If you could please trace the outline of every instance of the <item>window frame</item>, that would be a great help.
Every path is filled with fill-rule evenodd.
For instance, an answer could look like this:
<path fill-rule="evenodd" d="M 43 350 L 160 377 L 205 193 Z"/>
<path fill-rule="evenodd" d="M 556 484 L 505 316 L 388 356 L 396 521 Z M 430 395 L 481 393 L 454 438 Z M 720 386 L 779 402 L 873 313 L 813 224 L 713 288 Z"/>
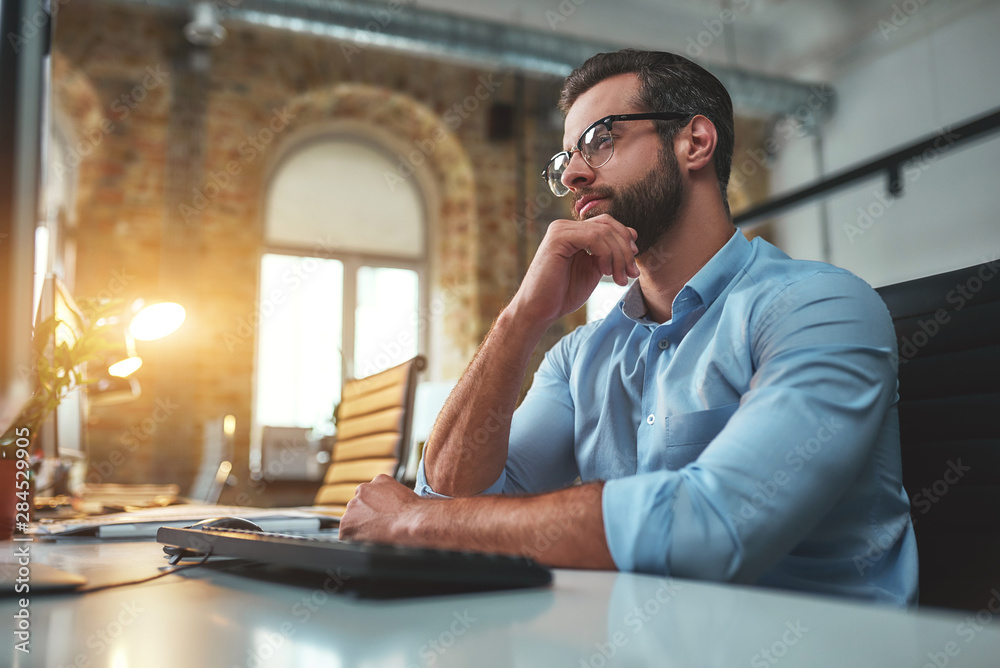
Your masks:
<path fill-rule="evenodd" d="M 426 280 L 427 272 L 426 261 L 364 253 L 349 253 L 327 252 L 316 254 L 313 249 L 271 244 L 264 247 L 258 265 L 259 273 L 263 254 L 275 254 L 299 257 L 311 257 L 327 260 L 338 260 L 343 264 L 344 272 L 343 319 L 344 333 L 342 341 L 344 356 L 341 383 L 350 378 L 355 377 L 355 344 L 358 274 L 362 267 L 403 269 L 413 271 L 417 274 L 418 286 L 418 313 L 426 315 L 429 311 L 429 293 Z M 417 337 L 417 349 L 419 354 L 427 354 L 428 327 L 418 328 Z"/>
<path fill-rule="evenodd" d="M 418 304 L 417 353 L 427 356 L 433 323 L 430 308 L 430 282 L 429 249 L 432 243 L 431 209 L 429 200 L 434 203 L 436 194 L 432 186 L 419 172 L 412 176 L 420 202 L 421 246 L 414 257 L 351 251 L 340 252 L 330 248 L 275 242 L 268 238 L 268 204 L 275 180 L 299 152 L 314 144 L 342 141 L 363 145 L 393 160 L 397 154 L 392 145 L 395 139 L 368 125 L 338 123 L 324 128 L 314 127 L 303 131 L 282 147 L 268 170 L 261 198 L 260 225 L 262 240 L 256 263 L 257 293 L 255 304 L 258 308 L 261 302 L 261 276 L 263 256 L 269 254 L 340 261 L 343 265 L 342 338 L 343 362 L 341 366 L 341 385 L 355 374 L 356 313 L 358 302 L 358 272 L 363 267 L 404 269 L 416 272 L 418 285 Z M 258 419 L 257 411 L 259 342 L 255 335 L 253 386 L 251 404 L 249 467 L 252 479 L 259 479 L 264 476 L 263 464 L 262 433 L 264 425 Z"/>
<path fill-rule="evenodd" d="M 256 304 L 260 304 L 260 274 L 262 270 L 263 256 L 270 254 L 339 261 L 343 264 L 342 341 L 343 360 L 340 382 L 342 388 L 346 380 L 355 376 L 355 353 L 356 313 L 358 302 L 358 273 L 362 267 L 404 269 L 416 272 L 418 285 L 418 312 L 422 318 L 429 314 L 429 293 L 427 264 L 425 259 L 415 260 L 371 254 L 325 252 L 317 254 L 314 249 L 274 244 L 268 244 L 262 248 L 257 261 L 258 294 Z M 258 418 L 256 407 L 258 388 L 258 359 L 260 354 L 259 341 L 255 335 L 253 391 L 251 410 L 251 432 L 249 461 L 251 476 L 257 479 L 263 475 L 263 453 L 262 434 L 264 426 L 287 426 L 283 425 L 265 425 Z M 425 327 L 417 326 L 417 353 L 427 356 L 430 322 Z"/>

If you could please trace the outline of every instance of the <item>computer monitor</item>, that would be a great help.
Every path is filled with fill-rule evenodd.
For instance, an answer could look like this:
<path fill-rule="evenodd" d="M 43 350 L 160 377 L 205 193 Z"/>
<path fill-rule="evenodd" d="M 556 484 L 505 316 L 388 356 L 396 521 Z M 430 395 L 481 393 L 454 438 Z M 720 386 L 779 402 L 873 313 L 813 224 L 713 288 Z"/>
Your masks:
<path fill-rule="evenodd" d="M 87 407 L 86 395 L 82 387 L 76 387 L 65 395 L 40 428 L 34 447 L 46 459 L 53 459 L 64 453 L 82 459 L 84 450 L 84 429 Z M 80 310 L 65 284 L 56 275 L 48 274 L 43 280 L 35 321 L 36 325 L 54 316 L 58 323 L 52 334 L 49 349 L 54 350 L 56 345 L 64 344 L 73 347 L 83 334 L 84 325 L 81 319 Z M 75 373 L 86 376 L 86 365 L 82 364 Z M 49 357 L 50 363 L 55 364 L 55 360 Z"/>
<path fill-rule="evenodd" d="M 34 229 L 39 219 L 44 107 L 44 96 L 48 75 L 49 24 L 46 4 L 39 0 L 0 0 L 0 148 L 0 434 L 6 432 L 31 394 L 31 342 L 34 251 Z"/>

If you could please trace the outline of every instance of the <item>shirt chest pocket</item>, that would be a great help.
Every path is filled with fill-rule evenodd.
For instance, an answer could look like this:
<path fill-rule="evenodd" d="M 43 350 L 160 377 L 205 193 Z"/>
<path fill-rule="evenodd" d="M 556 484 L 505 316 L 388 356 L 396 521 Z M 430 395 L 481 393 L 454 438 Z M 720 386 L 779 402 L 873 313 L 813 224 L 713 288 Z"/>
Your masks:
<path fill-rule="evenodd" d="M 739 408 L 739 402 L 711 409 L 673 415 L 665 418 L 665 446 L 663 452 L 664 460 L 661 465 L 670 470 L 676 470 L 696 460 L 707 445 L 719 434 L 735 411 Z"/>

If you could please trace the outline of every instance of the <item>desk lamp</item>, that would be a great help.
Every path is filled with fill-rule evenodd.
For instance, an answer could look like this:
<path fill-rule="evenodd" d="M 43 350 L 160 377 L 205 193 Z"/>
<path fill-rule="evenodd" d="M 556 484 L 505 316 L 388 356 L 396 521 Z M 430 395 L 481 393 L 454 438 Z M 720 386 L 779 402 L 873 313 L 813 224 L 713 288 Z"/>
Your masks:
<path fill-rule="evenodd" d="M 136 353 L 136 340 L 151 341 L 165 337 L 177 330 L 186 318 L 186 311 L 181 305 L 173 302 L 160 302 L 146 305 L 144 300 L 140 299 L 133 303 L 132 309 L 135 314 L 122 329 L 121 335 L 124 345 L 116 351 L 116 361 L 108 365 L 102 377 L 97 379 L 91 392 L 91 403 L 97 405 L 108 405 L 126 402 L 138 398 L 141 393 L 138 381 L 132 375 L 142 366 L 142 360 Z M 119 323 L 109 321 L 108 325 L 114 325 Z"/>

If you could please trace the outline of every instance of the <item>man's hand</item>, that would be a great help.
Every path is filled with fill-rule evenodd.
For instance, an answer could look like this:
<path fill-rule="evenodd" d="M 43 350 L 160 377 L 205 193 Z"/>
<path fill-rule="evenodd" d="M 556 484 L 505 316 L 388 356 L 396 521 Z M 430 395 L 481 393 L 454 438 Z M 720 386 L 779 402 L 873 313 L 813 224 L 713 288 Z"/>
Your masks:
<path fill-rule="evenodd" d="M 339 536 L 346 539 L 388 543 L 399 543 L 414 544 L 407 538 L 413 535 L 416 524 L 418 505 L 428 502 L 388 475 L 381 474 L 370 482 L 359 485 L 354 498 L 350 500 L 340 523 Z"/>
<path fill-rule="evenodd" d="M 590 296 L 603 275 L 612 276 L 617 284 L 625 286 L 629 278 L 639 277 L 639 270 L 635 261 L 637 232 L 605 213 L 582 221 L 560 219 L 552 222 L 511 305 L 526 322 L 548 324 L 582 306 Z"/>
<path fill-rule="evenodd" d="M 520 497 L 510 497 L 498 495 L 451 499 L 423 499 L 388 475 L 380 475 L 371 482 L 359 486 L 356 495 L 349 503 L 340 524 L 340 537 L 347 539 L 420 547 L 457 550 L 474 550 L 531 556 L 541 563 L 559 567 L 615 569 L 606 541 L 601 506 L 603 483 L 579 485 L 548 494 Z"/>

